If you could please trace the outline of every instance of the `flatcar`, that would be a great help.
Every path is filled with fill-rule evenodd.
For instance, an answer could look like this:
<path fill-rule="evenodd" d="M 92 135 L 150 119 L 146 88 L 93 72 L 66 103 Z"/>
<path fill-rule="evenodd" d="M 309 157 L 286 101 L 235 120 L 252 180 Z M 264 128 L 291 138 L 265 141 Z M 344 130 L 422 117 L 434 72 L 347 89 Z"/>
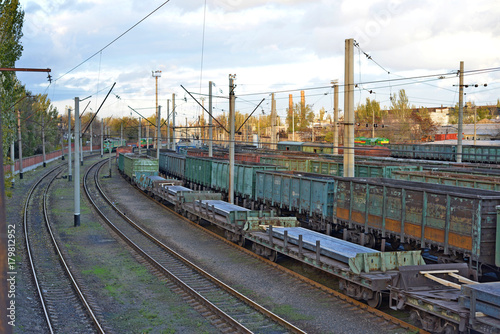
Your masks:
<path fill-rule="evenodd" d="M 339 288 L 346 294 L 354 298 L 365 301 L 371 306 L 380 306 L 383 300 L 382 294 L 389 294 L 389 307 L 399 310 L 406 310 L 410 312 L 410 319 L 418 324 L 422 329 L 435 333 L 465 333 L 472 330 L 488 333 L 498 332 L 500 328 L 500 283 L 486 283 L 482 284 L 468 278 L 471 270 L 466 263 L 456 263 L 433 265 L 426 265 L 419 250 L 409 251 L 381 252 L 343 240 L 298 227 L 297 217 L 284 217 L 271 211 L 255 211 L 222 201 L 221 194 L 208 191 L 197 191 L 178 185 L 168 184 L 168 180 L 154 176 L 142 176 L 138 178 L 143 181 L 141 185 L 147 193 L 157 199 L 174 205 L 176 211 L 197 222 L 208 222 L 217 226 L 223 230 L 227 239 L 241 245 L 249 242 L 253 251 L 273 261 L 278 261 L 280 256 L 290 257 L 335 276 L 339 279 Z M 307 190 L 305 182 L 294 185 L 300 194 L 294 194 L 295 190 L 290 190 L 291 202 L 300 207 L 304 195 L 310 196 L 309 203 L 316 203 L 312 195 L 324 189 L 331 194 L 338 180 L 330 182 L 324 176 L 326 187 L 319 183 L 319 188 L 313 185 Z M 500 224 L 500 206 L 496 206 L 497 218 Z M 312 213 L 315 209 L 311 206 L 303 209 Z M 276 196 L 280 190 L 273 187 Z M 335 214 L 333 208 L 326 214 Z M 261 171 L 260 174 L 273 173 L 268 171 Z M 353 198 L 350 193 L 343 198 Z M 430 203 L 434 203 L 430 195 Z M 387 205 L 391 207 L 392 200 Z"/>

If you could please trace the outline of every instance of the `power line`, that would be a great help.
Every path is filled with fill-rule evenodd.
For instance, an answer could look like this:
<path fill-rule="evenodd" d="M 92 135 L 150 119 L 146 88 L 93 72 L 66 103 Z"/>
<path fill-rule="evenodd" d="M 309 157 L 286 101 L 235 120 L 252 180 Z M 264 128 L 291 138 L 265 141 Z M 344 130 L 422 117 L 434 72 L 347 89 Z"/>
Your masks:
<path fill-rule="evenodd" d="M 105 46 L 83 61 L 62 75 L 53 81 L 56 81 L 60 79 L 73 71 L 88 61 L 101 52 L 107 48 L 137 26 L 153 14 L 170 1 L 171 0 L 167 0 L 139 21 L 120 35 Z"/>

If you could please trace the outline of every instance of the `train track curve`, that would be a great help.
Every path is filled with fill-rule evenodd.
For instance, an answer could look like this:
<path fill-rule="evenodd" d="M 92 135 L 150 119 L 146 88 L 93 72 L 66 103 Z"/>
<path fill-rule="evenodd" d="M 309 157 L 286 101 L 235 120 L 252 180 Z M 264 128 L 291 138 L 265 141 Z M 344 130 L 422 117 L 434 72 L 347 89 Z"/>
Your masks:
<path fill-rule="evenodd" d="M 72 273 L 52 231 L 51 224 L 49 218 L 47 198 L 50 187 L 65 165 L 60 165 L 51 169 L 46 173 L 32 186 L 28 192 L 24 208 L 23 228 L 25 236 L 26 249 L 35 285 L 47 326 L 46 330 L 51 333 L 67 333 L 72 332 L 87 333 L 105 333 L 104 327 L 97 317 L 94 310 L 97 306 L 90 302 Z"/>
<path fill-rule="evenodd" d="M 304 333 L 303 331 L 233 289 L 186 259 L 143 229 L 118 209 L 106 195 L 99 184 L 99 170 L 101 166 L 98 162 L 88 169 L 84 177 L 84 191 L 96 210 L 112 230 L 159 273 L 168 279 L 168 285 L 173 291 L 177 292 L 195 309 L 223 332 L 248 333 L 256 332 L 267 333 Z"/>

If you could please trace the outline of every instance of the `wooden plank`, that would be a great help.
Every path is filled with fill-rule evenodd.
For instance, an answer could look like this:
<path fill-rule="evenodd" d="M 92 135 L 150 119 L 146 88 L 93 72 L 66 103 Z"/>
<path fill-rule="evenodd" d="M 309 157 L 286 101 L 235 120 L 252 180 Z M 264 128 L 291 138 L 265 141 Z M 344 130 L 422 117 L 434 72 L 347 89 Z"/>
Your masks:
<path fill-rule="evenodd" d="M 445 286 L 453 287 L 454 288 L 459 290 L 461 289 L 461 285 L 447 281 L 447 280 L 436 277 L 430 274 L 427 273 L 423 275 L 428 278 Z"/>
<path fill-rule="evenodd" d="M 457 273 L 460 271 L 458 270 L 435 270 L 433 271 L 420 271 L 419 273 L 424 275 L 427 274 L 442 274 Z"/>
<path fill-rule="evenodd" d="M 460 275 L 453 273 L 447 273 L 451 276 L 459 280 L 459 282 L 466 284 L 477 284 L 480 282 L 473 281 Z"/>

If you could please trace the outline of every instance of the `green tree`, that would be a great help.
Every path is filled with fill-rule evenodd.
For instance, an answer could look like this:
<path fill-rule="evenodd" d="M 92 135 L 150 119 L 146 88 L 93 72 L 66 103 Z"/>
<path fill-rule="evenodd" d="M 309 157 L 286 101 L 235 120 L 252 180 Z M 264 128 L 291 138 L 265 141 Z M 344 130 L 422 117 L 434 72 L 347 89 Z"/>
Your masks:
<path fill-rule="evenodd" d="M 314 120 L 314 113 L 311 105 L 307 105 L 303 106 L 299 103 L 295 103 L 293 109 L 293 113 L 287 112 L 287 116 L 286 121 L 288 125 L 288 132 L 291 133 L 295 128 L 295 131 L 306 131 Z"/>
<path fill-rule="evenodd" d="M 394 138 L 389 139 L 395 139 L 398 141 L 406 141 L 412 139 L 410 136 L 411 135 L 412 123 L 410 118 L 411 110 L 408 98 L 404 89 L 401 89 L 396 96 L 395 92 L 391 98 L 391 103 L 390 110 L 394 120 L 393 128 Z"/>
<path fill-rule="evenodd" d="M 15 63 L 21 56 L 23 48 L 20 41 L 22 34 L 22 29 L 24 14 L 20 7 L 19 0 L 0 0 L 0 67 L 11 68 L 15 66 Z M 16 77 L 15 72 L 2 72 L 0 84 L 0 125 L 2 128 L 1 140 L 3 141 L 3 152 L 0 152 L 3 156 L 3 161 L 8 161 L 6 158 L 9 145 L 5 145 L 12 142 L 15 132 L 14 133 L 16 119 L 14 114 L 10 108 L 22 95 L 23 90 Z M 9 172 L 5 177 L 4 181 L 6 186 L 10 186 L 12 177 Z M 8 196 L 12 195 L 7 191 Z"/>
<path fill-rule="evenodd" d="M 22 36 L 22 29 L 24 14 L 20 7 L 19 0 L 0 0 L 0 67 L 7 68 L 11 68 L 15 67 L 15 62 L 21 57 L 23 48 L 20 41 Z M 24 89 L 18 81 L 14 72 L 2 72 L 2 79 L 0 85 L 0 103 L 2 122 L 3 137 L 4 143 L 10 143 L 13 139 L 16 120 L 15 115 L 10 108 L 18 99 L 22 97 Z M 8 145 L 4 145 L 4 157 L 6 156 Z"/>

